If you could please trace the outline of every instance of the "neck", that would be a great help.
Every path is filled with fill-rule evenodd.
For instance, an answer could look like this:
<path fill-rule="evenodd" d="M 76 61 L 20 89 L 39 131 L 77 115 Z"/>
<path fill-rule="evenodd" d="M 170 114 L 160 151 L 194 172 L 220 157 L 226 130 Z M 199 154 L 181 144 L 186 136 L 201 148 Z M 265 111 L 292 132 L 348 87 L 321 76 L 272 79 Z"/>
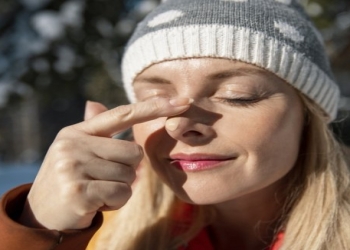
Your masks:
<path fill-rule="evenodd" d="M 254 193 L 223 203 L 215 205 L 216 213 L 215 221 L 209 226 L 209 233 L 212 241 L 216 249 L 223 249 L 221 250 L 232 249 L 259 250 L 266 248 L 272 243 L 281 215 L 284 198 L 282 194 L 275 190 L 285 190 L 281 186 L 283 179 L 282 180 Z"/>

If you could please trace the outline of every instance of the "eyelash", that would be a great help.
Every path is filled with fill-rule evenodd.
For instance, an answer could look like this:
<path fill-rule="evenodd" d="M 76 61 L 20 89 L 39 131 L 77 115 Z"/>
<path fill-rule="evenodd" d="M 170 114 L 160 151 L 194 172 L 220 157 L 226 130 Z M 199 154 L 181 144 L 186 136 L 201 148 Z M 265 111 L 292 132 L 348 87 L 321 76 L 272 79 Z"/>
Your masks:
<path fill-rule="evenodd" d="M 232 106 L 250 107 L 255 105 L 256 104 L 260 101 L 260 98 L 253 98 L 249 99 L 243 98 L 232 98 L 234 99 L 226 98 L 221 98 L 220 100 L 223 102 L 228 104 Z"/>

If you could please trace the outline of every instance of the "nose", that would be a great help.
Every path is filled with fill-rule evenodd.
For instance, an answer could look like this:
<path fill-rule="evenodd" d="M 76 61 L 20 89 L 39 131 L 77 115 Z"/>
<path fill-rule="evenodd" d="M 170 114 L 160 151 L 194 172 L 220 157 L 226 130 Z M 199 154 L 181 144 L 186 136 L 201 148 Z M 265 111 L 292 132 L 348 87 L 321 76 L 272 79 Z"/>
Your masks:
<path fill-rule="evenodd" d="M 181 114 L 176 116 L 170 117 L 166 120 L 165 127 L 166 130 L 169 135 L 176 140 L 181 141 L 192 146 L 204 145 L 208 143 L 217 136 L 213 125 L 219 118 L 220 120 L 221 115 L 201 108 L 197 106 L 192 105 L 187 111 Z"/>

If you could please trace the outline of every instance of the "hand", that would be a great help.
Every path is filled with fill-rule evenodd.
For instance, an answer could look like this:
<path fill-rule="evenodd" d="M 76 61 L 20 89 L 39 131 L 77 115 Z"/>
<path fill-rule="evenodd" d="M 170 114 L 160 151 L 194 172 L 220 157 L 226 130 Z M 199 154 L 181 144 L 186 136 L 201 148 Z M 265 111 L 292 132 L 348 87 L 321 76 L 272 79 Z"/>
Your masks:
<path fill-rule="evenodd" d="M 113 135 L 126 129 L 135 124 L 158 118 L 176 115 L 187 110 L 191 102 L 189 98 L 179 98 L 170 100 L 159 98 L 153 100 L 119 107 L 109 110 L 99 103 L 88 103 L 85 115 L 85 121 L 65 128 L 61 130 L 52 144 L 45 158 L 28 196 L 27 203 L 21 217 L 20 222 L 28 226 L 39 226 L 50 229 L 61 230 L 87 228 L 98 210 L 115 210 L 120 208 L 127 202 L 131 195 L 131 185 L 135 178 L 135 170 L 144 155 L 141 147 L 135 143 L 121 140 L 111 139 Z"/>

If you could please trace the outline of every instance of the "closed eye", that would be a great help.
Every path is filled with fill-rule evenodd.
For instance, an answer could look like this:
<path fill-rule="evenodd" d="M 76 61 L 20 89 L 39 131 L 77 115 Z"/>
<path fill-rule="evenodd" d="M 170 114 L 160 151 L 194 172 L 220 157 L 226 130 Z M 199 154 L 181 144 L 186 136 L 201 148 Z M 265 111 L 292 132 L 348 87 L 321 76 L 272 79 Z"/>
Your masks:
<path fill-rule="evenodd" d="M 254 106 L 256 104 L 263 99 L 261 98 L 254 97 L 252 98 L 245 98 L 241 97 L 243 98 L 217 98 L 222 102 L 228 104 L 231 106 L 235 106 L 248 107 Z"/>

